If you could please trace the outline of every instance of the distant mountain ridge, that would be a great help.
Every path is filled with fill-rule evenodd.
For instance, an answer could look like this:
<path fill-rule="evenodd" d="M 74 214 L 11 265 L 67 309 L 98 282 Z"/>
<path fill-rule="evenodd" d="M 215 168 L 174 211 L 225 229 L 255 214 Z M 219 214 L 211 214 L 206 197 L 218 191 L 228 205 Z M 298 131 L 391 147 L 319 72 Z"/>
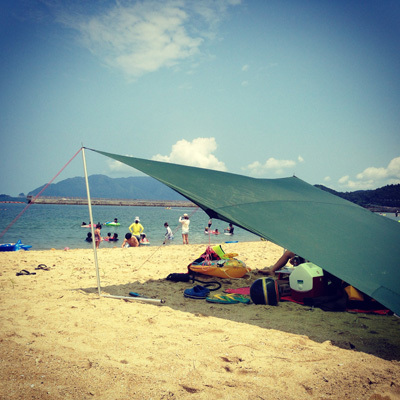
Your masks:
<path fill-rule="evenodd" d="M 322 190 L 323 190 L 352 202 L 366 208 L 372 208 L 375 206 L 400 208 L 400 183 L 395 185 L 387 185 L 383 187 L 372 190 L 360 190 L 352 192 L 338 192 L 334 190 L 328 188 L 322 185 L 314 185 Z"/>
<path fill-rule="evenodd" d="M 152 178 L 147 176 L 120 178 L 111 178 L 104 175 L 92 175 L 88 177 L 91 197 L 95 198 L 114 199 L 128 199 L 151 200 L 184 200 L 185 198 L 163 184 Z M 43 193 L 43 196 L 68 197 L 78 197 L 83 198 L 87 197 L 85 181 L 83 177 L 75 177 L 66 179 L 55 184 L 51 184 Z M 35 196 L 42 190 L 44 185 L 28 193 L 28 196 Z"/>
<path fill-rule="evenodd" d="M 148 176 L 121 178 L 111 178 L 104 175 L 91 175 L 89 179 L 90 190 L 92 198 L 117 199 L 160 200 L 184 200 L 185 198 L 163 184 Z M 351 192 L 339 192 L 322 185 L 314 185 L 319 189 L 324 190 L 366 208 L 383 207 L 387 207 L 400 209 L 400 184 L 389 185 L 373 190 L 362 190 Z M 75 177 L 66 179 L 55 184 L 51 184 L 43 193 L 44 196 L 67 197 L 77 197 L 84 198 L 87 196 L 85 182 L 83 177 Z M 25 197 L 11 197 L 0 193 L 0 201 L 24 201 Z M 28 193 L 29 196 L 34 196 L 42 190 L 44 185 Z"/>

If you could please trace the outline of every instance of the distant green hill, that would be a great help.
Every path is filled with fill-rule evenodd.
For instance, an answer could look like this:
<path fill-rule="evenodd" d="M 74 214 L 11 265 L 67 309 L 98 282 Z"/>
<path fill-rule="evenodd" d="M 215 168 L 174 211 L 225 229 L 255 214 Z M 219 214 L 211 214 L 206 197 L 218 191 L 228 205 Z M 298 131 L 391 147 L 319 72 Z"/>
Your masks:
<path fill-rule="evenodd" d="M 92 198 L 119 199 L 159 200 L 184 200 L 184 197 L 174 191 L 151 177 L 145 177 L 111 178 L 104 175 L 92 175 L 87 179 L 89 180 L 90 194 Z M 66 179 L 55 184 L 49 185 L 42 194 L 44 196 L 69 197 L 76 197 L 85 198 L 87 195 L 85 181 L 83 177 L 75 177 Z M 44 185 L 28 193 L 28 195 L 34 196 L 40 192 L 45 185 Z"/>
<path fill-rule="evenodd" d="M 361 206 L 369 208 L 376 206 L 392 207 L 400 209 L 400 184 L 395 185 L 389 185 L 373 190 L 362 190 L 351 192 L 337 192 L 322 185 L 314 185 L 321 189 L 329 192 Z"/>

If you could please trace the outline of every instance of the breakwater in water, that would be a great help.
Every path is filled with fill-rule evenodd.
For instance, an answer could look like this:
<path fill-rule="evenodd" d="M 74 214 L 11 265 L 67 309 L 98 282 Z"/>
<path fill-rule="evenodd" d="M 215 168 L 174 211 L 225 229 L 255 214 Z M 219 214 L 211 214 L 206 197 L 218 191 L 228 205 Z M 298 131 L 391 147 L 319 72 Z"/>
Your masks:
<path fill-rule="evenodd" d="M 119 199 L 97 198 L 91 198 L 91 205 L 120 206 L 167 207 L 197 207 L 197 205 L 187 200 L 154 200 L 132 199 Z M 27 196 L 27 203 L 44 204 L 73 205 L 88 205 L 87 198 L 79 197 L 67 197 L 45 196 L 41 196 L 34 200 L 33 201 L 34 196 Z M 369 205 L 364 207 L 370 211 L 377 213 L 399 213 L 399 208 L 395 207 L 382 206 L 378 205 Z M 2 203 L 23 203 L 21 202 L 3 201 Z"/>
<path fill-rule="evenodd" d="M 121 206 L 166 207 L 197 207 L 195 204 L 189 201 L 182 200 L 156 200 L 122 199 L 91 198 L 91 205 Z M 73 205 L 87 205 L 88 201 L 87 198 L 71 197 L 61 197 L 41 196 L 34 200 L 32 196 L 28 196 L 27 199 L 28 203 L 41 204 Z"/>

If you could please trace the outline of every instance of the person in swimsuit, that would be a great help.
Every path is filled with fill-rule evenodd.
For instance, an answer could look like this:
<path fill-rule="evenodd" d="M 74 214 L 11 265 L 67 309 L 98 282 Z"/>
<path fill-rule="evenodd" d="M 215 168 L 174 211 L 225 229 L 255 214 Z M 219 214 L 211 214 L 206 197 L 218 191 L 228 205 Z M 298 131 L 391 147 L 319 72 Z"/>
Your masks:
<path fill-rule="evenodd" d="M 101 224 L 97 224 L 94 232 L 95 238 L 95 242 L 96 248 L 99 248 L 99 245 L 102 239 L 101 236 L 101 228 L 102 228 Z"/>

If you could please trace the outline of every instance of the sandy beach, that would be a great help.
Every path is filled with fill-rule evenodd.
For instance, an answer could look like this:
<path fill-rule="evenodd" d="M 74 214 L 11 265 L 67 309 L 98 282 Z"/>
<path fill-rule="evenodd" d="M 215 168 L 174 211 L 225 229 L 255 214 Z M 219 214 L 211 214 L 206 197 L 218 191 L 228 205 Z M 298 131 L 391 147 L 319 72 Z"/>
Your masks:
<path fill-rule="evenodd" d="M 400 399 L 400 319 L 396 317 L 344 312 L 331 313 L 288 302 L 280 302 L 277 307 L 251 304 L 212 304 L 205 301 L 185 298 L 182 291 L 195 285 L 191 282 L 172 282 L 165 279 L 172 272 L 187 272 L 187 265 L 205 251 L 206 245 L 173 246 L 129 248 L 100 248 L 97 254 L 103 294 L 127 296 L 131 290 L 147 297 L 166 301 L 160 305 L 98 296 L 93 250 L 55 250 L 0 253 L 0 399 L 290 399 L 362 399 L 375 400 Z M 260 277 L 256 271 L 272 264 L 282 253 L 282 248 L 267 242 L 257 242 L 222 244 L 227 253 L 238 253 L 237 258 L 245 262 L 252 272 L 240 280 L 220 279 L 222 290 L 247 286 Z M 16 276 L 22 268 L 37 274 Z M 34 270 L 40 264 L 45 264 L 50 270 Z"/>

